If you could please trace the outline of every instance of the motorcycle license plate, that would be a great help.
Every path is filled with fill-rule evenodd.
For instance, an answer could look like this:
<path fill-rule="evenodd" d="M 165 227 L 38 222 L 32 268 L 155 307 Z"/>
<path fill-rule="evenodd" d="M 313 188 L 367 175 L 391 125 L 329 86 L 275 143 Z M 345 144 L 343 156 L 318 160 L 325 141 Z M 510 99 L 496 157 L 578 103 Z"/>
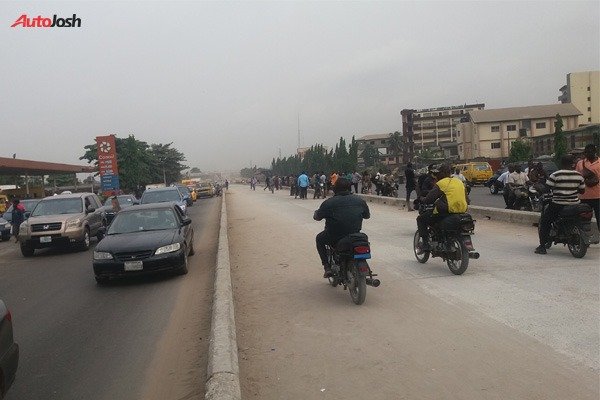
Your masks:
<path fill-rule="evenodd" d="M 124 263 L 124 267 L 125 271 L 138 271 L 143 269 L 143 262 L 141 261 L 129 261 Z"/>
<path fill-rule="evenodd" d="M 48 236 L 43 236 L 39 238 L 41 244 L 42 243 L 51 243 L 52 239 L 52 237 Z"/>

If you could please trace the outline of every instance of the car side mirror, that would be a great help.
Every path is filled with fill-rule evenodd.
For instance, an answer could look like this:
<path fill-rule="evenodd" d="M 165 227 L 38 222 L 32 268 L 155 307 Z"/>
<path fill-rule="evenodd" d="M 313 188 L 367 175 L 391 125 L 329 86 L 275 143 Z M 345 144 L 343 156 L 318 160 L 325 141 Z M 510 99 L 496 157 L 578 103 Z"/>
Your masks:
<path fill-rule="evenodd" d="M 24 214 L 24 220 L 26 220 L 30 217 L 31 213 L 32 212 L 27 212 L 25 213 Z"/>
<path fill-rule="evenodd" d="M 86 208 L 86 213 L 92 213 L 96 211 L 96 209 L 92 206 L 88 206 L 87 210 Z"/>
<path fill-rule="evenodd" d="M 182 222 L 182 224 L 183 226 L 188 225 L 190 225 L 192 221 L 190 218 L 184 218 Z"/>

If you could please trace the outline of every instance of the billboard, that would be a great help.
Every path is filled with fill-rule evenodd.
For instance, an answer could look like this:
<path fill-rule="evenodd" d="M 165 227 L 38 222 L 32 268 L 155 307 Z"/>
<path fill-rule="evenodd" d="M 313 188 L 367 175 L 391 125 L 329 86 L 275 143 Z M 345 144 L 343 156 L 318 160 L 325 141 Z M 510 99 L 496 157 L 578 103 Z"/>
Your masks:
<path fill-rule="evenodd" d="M 98 154 L 98 163 L 101 180 L 101 186 L 103 194 L 108 195 L 119 191 L 120 187 L 118 172 L 118 170 L 115 135 L 109 135 L 107 136 L 100 136 L 96 137 L 96 141 Z"/>

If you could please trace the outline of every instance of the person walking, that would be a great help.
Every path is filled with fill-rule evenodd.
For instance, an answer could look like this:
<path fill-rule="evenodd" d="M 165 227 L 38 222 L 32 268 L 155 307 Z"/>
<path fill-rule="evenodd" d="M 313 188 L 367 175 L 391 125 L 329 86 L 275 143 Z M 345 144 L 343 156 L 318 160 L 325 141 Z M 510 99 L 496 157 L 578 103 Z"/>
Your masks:
<path fill-rule="evenodd" d="M 412 163 L 408 162 L 405 171 L 405 178 L 406 200 L 406 207 L 409 212 L 414 210 L 410 201 L 410 198 L 413 191 L 416 191 L 416 184 L 415 173 L 413 168 Z"/>
<path fill-rule="evenodd" d="M 319 179 L 319 182 L 321 186 L 321 190 L 322 198 L 324 199 L 326 198 L 327 190 L 327 178 L 324 172 L 322 171 L 321 171 Z"/>
<path fill-rule="evenodd" d="M 309 179 L 306 173 L 307 172 L 301 172 L 303 173 L 299 176 L 297 181 L 300 192 L 300 198 L 302 199 L 306 199 L 307 197 L 307 192 L 309 184 Z"/>
<path fill-rule="evenodd" d="M 579 196 L 581 202 L 589 205 L 594 211 L 598 228 L 600 230 L 600 165 L 600 161 L 597 154 L 597 147 L 593 144 L 589 144 L 585 146 L 584 153 L 585 158 L 579 160 L 576 166 L 576 170 L 582 175 L 584 179 L 585 189 L 584 193 Z"/>
<path fill-rule="evenodd" d="M 354 193 L 357 194 L 358 194 L 358 185 L 360 181 L 361 183 L 361 175 L 356 171 L 352 172 L 351 181 L 354 189 Z"/>
<path fill-rule="evenodd" d="M 15 243 L 18 243 L 18 238 L 20 226 L 24 220 L 25 209 L 18 198 L 13 199 L 12 222 L 11 220 L 12 226 L 12 233 L 15 238 Z"/>

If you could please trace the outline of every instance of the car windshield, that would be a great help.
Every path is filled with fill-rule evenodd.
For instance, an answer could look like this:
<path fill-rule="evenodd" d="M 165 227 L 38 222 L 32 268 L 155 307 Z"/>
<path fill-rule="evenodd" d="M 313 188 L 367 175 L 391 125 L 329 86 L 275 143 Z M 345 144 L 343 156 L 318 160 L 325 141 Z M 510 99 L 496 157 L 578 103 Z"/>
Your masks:
<path fill-rule="evenodd" d="M 176 201 L 176 202 L 181 201 L 181 196 L 178 190 L 174 188 L 173 190 L 149 191 L 143 194 L 141 203 L 143 204 Z"/>
<path fill-rule="evenodd" d="M 20 203 L 24 207 L 25 211 L 32 211 L 40 201 L 39 199 L 37 200 L 21 200 Z M 11 213 L 13 209 L 13 205 L 9 205 L 11 206 L 6 210 L 7 213 Z"/>
<path fill-rule="evenodd" d="M 473 167 L 477 170 L 482 171 L 486 171 L 490 169 L 489 165 L 481 164 L 480 165 L 476 165 Z"/>
<path fill-rule="evenodd" d="M 36 206 L 31 215 L 35 217 L 36 216 L 54 215 L 63 214 L 75 214 L 83 212 L 83 207 L 82 202 L 80 198 L 60 198 L 56 199 L 53 199 L 42 201 Z"/>
<path fill-rule="evenodd" d="M 133 205 L 133 200 L 131 196 L 117 196 L 118 201 L 121 208 Z M 104 206 L 112 207 L 112 198 L 109 198 L 105 201 Z"/>
<path fill-rule="evenodd" d="M 159 210 L 142 210 L 118 213 L 108 229 L 108 235 L 159 230 L 173 229 L 178 227 L 177 219 L 172 209 L 163 209 Z"/>

